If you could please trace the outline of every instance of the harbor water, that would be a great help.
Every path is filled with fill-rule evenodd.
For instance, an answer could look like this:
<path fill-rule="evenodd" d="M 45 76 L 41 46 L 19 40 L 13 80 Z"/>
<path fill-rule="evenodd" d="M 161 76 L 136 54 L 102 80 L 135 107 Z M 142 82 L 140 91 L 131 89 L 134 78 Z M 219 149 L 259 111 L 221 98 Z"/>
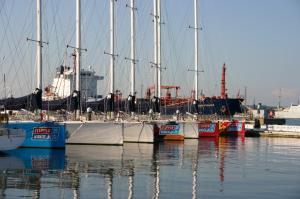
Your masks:
<path fill-rule="evenodd" d="M 20 149 L 0 153 L 0 198 L 111 198 L 253 198 L 268 198 L 272 199 L 281 198 L 300 198 L 300 139 L 288 138 L 226 138 L 222 137 L 196 140 L 186 140 L 182 142 L 164 142 L 156 144 L 146 144 L 126 143 L 122 146 L 69 145 L 64 150 L 36 149 Z"/>

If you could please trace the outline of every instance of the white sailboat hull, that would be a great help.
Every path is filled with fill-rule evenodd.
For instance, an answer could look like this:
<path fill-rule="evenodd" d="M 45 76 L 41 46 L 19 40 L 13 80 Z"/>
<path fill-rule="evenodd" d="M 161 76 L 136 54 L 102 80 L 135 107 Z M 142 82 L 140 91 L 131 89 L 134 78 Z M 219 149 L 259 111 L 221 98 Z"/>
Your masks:
<path fill-rule="evenodd" d="M 154 141 L 154 125 L 153 123 L 137 122 L 127 122 L 129 123 L 124 123 L 124 142 L 136 142 L 149 143 L 153 143 Z"/>
<path fill-rule="evenodd" d="M 121 123 L 108 122 L 94 121 L 88 121 L 84 122 L 78 121 L 68 121 L 63 123 L 67 126 L 66 127 L 68 135 L 68 138 L 66 142 L 68 144 L 97 144 L 102 145 L 100 144 L 107 145 L 122 145 L 123 143 L 123 124 Z"/>
<path fill-rule="evenodd" d="M 194 121 L 189 121 L 185 122 L 182 122 L 183 126 L 184 137 L 190 139 L 195 139 L 199 138 L 198 126 L 198 122 Z"/>
<path fill-rule="evenodd" d="M 4 128 L 0 128 L 0 151 L 8 150 L 12 150 L 18 148 L 24 141 L 26 137 L 25 132 L 21 129 L 14 129 Z"/>

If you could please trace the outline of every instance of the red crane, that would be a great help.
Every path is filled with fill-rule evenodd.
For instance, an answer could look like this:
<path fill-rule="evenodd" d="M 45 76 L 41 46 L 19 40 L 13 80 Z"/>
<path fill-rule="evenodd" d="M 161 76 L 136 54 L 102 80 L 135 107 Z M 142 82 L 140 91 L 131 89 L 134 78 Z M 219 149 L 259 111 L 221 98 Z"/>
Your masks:
<path fill-rule="evenodd" d="M 226 74 L 226 67 L 224 62 L 222 69 L 221 85 L 221 97 L 222 99 L 226 99 L 228 96 L 226 90 L 227 92 L 226 85 L 226 78 L 225 80 Z"/>

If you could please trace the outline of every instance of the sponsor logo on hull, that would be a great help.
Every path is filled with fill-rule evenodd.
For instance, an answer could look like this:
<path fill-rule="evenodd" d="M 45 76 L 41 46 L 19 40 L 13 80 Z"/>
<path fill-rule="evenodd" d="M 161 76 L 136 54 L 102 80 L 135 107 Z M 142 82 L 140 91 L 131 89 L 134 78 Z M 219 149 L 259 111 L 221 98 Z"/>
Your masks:
<path fill-rule="evenodd" d="M 38 127 L 33 129 L 32 138 L 32 140 L 47 140 L 56 141 L 58 138 L 60 129 L 58 128 L 41 127 Z"/>

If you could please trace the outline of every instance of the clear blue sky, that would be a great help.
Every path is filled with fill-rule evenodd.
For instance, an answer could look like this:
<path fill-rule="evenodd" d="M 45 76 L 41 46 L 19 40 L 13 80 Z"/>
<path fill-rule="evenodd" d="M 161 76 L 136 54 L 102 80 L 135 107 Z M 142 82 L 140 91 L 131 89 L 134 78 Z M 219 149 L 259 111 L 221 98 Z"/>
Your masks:
<path fill-rule="evenodd" d="M 205 72 L 201 74 L 199 86 L 207 96 L 220 94 L 220 84 L 221 68 L 223 63 L 227 63 L 227 88 L 230 96 L 236 96 L 239 91 L 242 96 L 247 86 L 247 98 L 249 105 L 254 100 L 267 104 L 274 105 L 278 104 L 278 95 L 281 88 L 282 104 L 297 103 L 300 98 L 300 56 L 299 52 L 300 40 L 300 0 L 200 0 L 199 15 L 202 28 L 200 35 L 200 59 L 201 67 Z M 1 76 L 0 97 L 4 97 L 3 88 L 3 74 L 6 73 L 7 87 L 16 97 L 32 91 L 35 86 L 35 44 L 26 41 L 26 37 L 35 38 L 35 0 L 0 0 L 0 72 Z M 162 20 L 165 24 L 162 28 L 162 64 L 168 69 L 163 72 L 163 85 L 181 85 L 181 95 L 189 95 L 193 85 L 193 74 L 187 71 L 188 66 L 193 66 L 194 53 L 193 31 L 187 27 L 193 24 L 193 0 L 162 0 Z M 55 68 L 61 64 L 66 50 L 69 55 L 72 51 L 66 48 L 67 44 L 75 45 L 75 0 L 43 0 L 43 38 L 51 44 L 43 48 L 44 55 L 43 59 L 44 67 L 43 80 L 44 86 L 51 83 L 54 76 Z M 82 0 L 82 46 L 89 51 L 83 54 L 83 67 L 92 66 L 99 75 L 107 76 L 109 59 L 103 52 L 109 50 L 108 19 L 108 10 L 109 0 Z M 148 63 L 153 60 L 153 27 L 151 14 L 153 5 L 152 0 L 136 0 L 138 9 L 137 16 L 137 57 L 139 61 L 137 65 L 137 90 L 140 96 L 141 87 L 145 88 L 153 83 L 153 70 Z M 116 5 L 117 38 L 116 51 L 118 55 L 116 70 L 117 83 L 116 88 L 121 89 L 125 96 L 129 91 L 129 63 L 123 59 L 130 54 L 129 31 L 129 10 L 125 5 L 130 1 L 124 0 L 117 0 Z M 108 78 L 99 85 L 98 92 L 105 95 L 108 91 Z M 71 64 L 71 58 L 66 61 Z"/>

